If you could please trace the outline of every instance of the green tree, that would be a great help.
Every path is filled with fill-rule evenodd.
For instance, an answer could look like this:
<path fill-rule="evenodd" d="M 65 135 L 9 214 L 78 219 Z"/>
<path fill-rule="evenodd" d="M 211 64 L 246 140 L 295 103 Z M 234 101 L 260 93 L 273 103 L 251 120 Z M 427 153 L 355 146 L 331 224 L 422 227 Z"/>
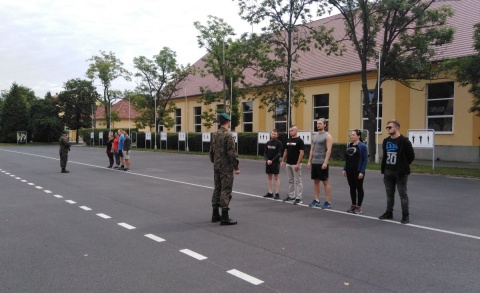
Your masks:
<path fill-rule="evenodd" d="M 136 89 L 137 93 L 132 101 L 134 101 L 136 110 L 140 113 L 136 120 L 137 126 L 141 128 L 148 126 L 152 129 L 156 123 L 158 125 L 163 125 L 167 128 L 173 127 L 174 121 L 170 114 L 175 111 L 175 105 L 171 100 L 179 95 L 181 88 L 179 88 L 181 82 L 184 81 L 190 72 L 190 65 L 182 66 L 177 63 L 176 57 L 176 53 L 166 46 L 158 54 L 149 59 L 143 56 L 135 57 L 133 61 L 137 72 L 135 76 L 141 79 Z M 155 112 L 157 119 L 155 122 Z"/>
<path fill-rule="evenodd" d="M 28 120 L 28 110 L 26 98 L 22 93 L 20 86 L 15 83 L 13 83 L 9 91 L 4 94 L 5 98 L 3 104 L 0 126 L 1 133 L 0 136 L 0 141 L 10 143 L 16 142 L 17 136 L 17 131 L 26 131 L 29 125 Z"/>
<path fill-rule="evenodd" d="M 245 81 L 244 71 L 253 65 L 254 56 L 260 51 L 253 43 L 246 33 L 236 40 L 232 39 L 236 35 L 233 28 L 222 19 L 214 16 L 208 16 L 207 24 L 203 25 L 197 21 L 193 24 L 200 34 L 196 37 L 200 48 L 205 48 L 208 54 L 201 60 L 204 62 L 203 68 L 196 68 L 202 76 L 210 74 L 223 83 L 223 92 L 213 92 L 209 87 L 199 87 L 202 94 L 199 102 L 206 105 L 223 103 L 221 112 L 232 113 L 232 121 L 231 126 L 233 130 L 239 123 L 239 100 L 245 97 L 251 87 Z M 203 125 L 209 128 L 216 123 L 217 117 L 217 113 L 212 110 L 210 112 L 204 111 L 202 114 Z"/>
<path fill-rule="evenodd" d="M 93 86 L 92 81 L 84 80 L 78 78 L 67 81 L 64 85 L 65 90 L 60 93 L 58 99 L 58 103 L 60 107 L 60 111 L 63 115 L 61 117 L 62 123 L 68 127 L 68 128 L 78 130 L 82 128 L 90 128 L 92 125 L 92 108 L 99 96 L 94 85 Z M 79 131 L 78 131 L 75 139 L 78 144 L 79 138 Z"/>
<path fill-rule="evenodd" d="M 241 17 L 252 24 L 268 23 L 262 29 L 263 33 L 260 37 L 260 42 L 266 50 L 257 61 L 258 71 L 257 76 L 266 81 L 256 94 L 269 112 L 276 114 L 276 108 L 280 106 L 289 110 L 291 106 L 297 107 L 301 102 L 305 102 L 303 91 L 293 82 L 301 76 L 301 69 L 293 66 L 298 60 L 300 51 L 308 51 L 314 48 L 321 50 L 325 49 L 328 54 L 338 50 L 338 46 L 331 34 L 333 30 L 327 29 L 323 26 L 311 26 L 312 14 L 310 9 L 317 7 L 317 15 L 323 15 L 325 5 L 315 0 L 263 0 L 254 2 L 247 0 L 238 0 Z M 288 126 L 292 124 L 290 116 L 287 122 Z"/>
<path fill-rule="evenodd" d="M 39 142 L 56 142 L 60 136 L 63 129 L 63 124 L 60 118 L 59 113 L 58 101 L 51 96 L 50 92 L 48 92 L 43 99 L 38 99 L 32 102 L 30 109 L 30 128 L 32 131 L 32 140 Z"/>
<path fill-rule="evenodd" d="M 108 129 L 111 129 L 110 120 L 110 112 L 111 106 L 114 100 L 114 97 L 111 92 L 112 91 L 111 86 L 112 81 L 122 76 L 127 81 L 131 81 L 131 74 L 127 70 L 123 68 L 123 63 L 120 59 L 116 58 L 115 54 L 112 52 L 107 53 L 103 51 L 99 51 L 101 56 L 94 56 L 87 60 L 87 61 L 91 62 L 85 76 L 93 80 L 98 78 L 103 86 L 103 98 L 101 101 L 105 108 L 105 117 Z"/>
<path fill-rule="evenodd" d="M 473 37 L 474 41 L 474 47 L 478 54 L 464 58 L 460 59 L 457 64 L 457 68 L 456 72 L 457 80 L 462 86 L 470 86 L 468 91 L 473 95 L 473 99 L 472 106 L 468 112 L 475 113 L 480 116 L 480 23 L 478 23 L 474 25 L 474 29 L 475 28 Z"/>
<path fill-rule="evenodd" d="M 339 10 L 344 19 L 346 32 L 346 40 L 350 41 L 352 46 L 357 53 L 361 66 L 361 77 L 363 101 L 364 126 L 371 134 L 376 132 L 378 89 L 384 81 L 394 80 L 412 88 L 411 80 L 430 79 L 435 79 L 438 72 L 432 64 L 432 59 L 436 55 L 435 48 L 452 41 L 454 32 L 452 27 L 446 25 L 448 18 L 453 15 L 452 9 L 446 5 L 435 9 L 431 7 L 436 0 L 326 0 L 332 5 Z M 376 83 L 373 99 L 369 99 L 371 92 L 367 84 L 368 65 L 375 57 L 379 50 L 381 54 L 381 59 L 376 61 L 380 64 L 380 83 Z M 369 135 L 369 154 L 375 154 L 375 135 Z M 370 156 L 370 161 L 374 160 L 374 156 Z"/>

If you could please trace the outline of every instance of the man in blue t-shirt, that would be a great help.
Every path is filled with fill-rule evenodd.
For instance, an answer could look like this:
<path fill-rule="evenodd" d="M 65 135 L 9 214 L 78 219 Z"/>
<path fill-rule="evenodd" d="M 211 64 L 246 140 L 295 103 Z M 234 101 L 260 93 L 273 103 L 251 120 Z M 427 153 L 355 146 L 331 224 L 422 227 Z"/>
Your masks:
<path fill-rule="evenodd" d="M 125 162 L 123 152 L 123 146 L 124 138 L 125 140 L 124 134 L 122 129 L 119 129 L 118 132 L 120 136 L 119 138 L 118 145 L 118 153 L 120 157 L 121 161 L 121 165 L 119 169 L 120 170 L 124 170 L 124 166 Z"/>

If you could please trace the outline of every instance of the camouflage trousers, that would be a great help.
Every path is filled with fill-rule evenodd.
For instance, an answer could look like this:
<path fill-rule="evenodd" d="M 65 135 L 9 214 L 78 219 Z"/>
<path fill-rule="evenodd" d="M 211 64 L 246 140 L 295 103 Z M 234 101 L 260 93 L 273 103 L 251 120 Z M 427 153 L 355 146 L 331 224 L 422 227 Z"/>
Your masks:
<path fill-rule="evenodd" d="M 231 172 L 225 172 L 214 170 L 214 185 L 215 185 L 212 197 L 212 207 L 228 208 L 229 203 L 232 197 L 232 191 L 234 175 L 233 171 Z"/>
<path fill-rule="evenodd" d="M 67 163 L 68 159 L 68 152 L 60 152 L 60 166 L 62 169 L 66 168 Z"/>

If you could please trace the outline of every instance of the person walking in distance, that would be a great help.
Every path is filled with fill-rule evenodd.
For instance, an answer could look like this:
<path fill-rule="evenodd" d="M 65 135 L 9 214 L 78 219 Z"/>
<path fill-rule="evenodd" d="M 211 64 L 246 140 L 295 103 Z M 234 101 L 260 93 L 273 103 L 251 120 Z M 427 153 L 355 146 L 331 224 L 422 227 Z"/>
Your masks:
<path fill-rule="evenodd" d="M 109 132 L 108 137 L 108 139 L 106 143 L 106 153 L 109 159 L 109 166 L 106 168 L 112 168 L 114 163 L 114 156 L 112 148 L 113 143 L 114 139 L 113 134 L 112 132 Z"/>
<path fill-rule="evenodd" d="M 400 197 L 402 212 L 401 224 L 405 224 L 409 223 L 409 201 L 407 193 L 407 186 L 408 176 L 410 173 L 410 165 L 415 158 L 414 150 L 410 141 L 399 132 L 400 124 L 397 120 L 391 120 L 387 122 L 386 130 L 389 136 L 383 140 L 382 148 L 383 150 L 383 154 L 381 168 L 381 173 L 384 174 L 384 182 L 387 198 L 387 205 L 386 212 L 379 217 L 379 219 L 393 219 L 393 210 L 395 197 L 395 186 L 397 189 Z"/>
<path fill-rule="evenodd" d="M 123 146 L 124 158 L 125 166 L 124 171 L 130 171 L 130 160 L 131 142 L 131 137 L 130 139 L 128 130 L 124 130 L 123 132 L 125 139 L 124 137 Z"/>
<path fill-rule="evenodd" d="M 361 131 L 357 129 L 350 132 L 350 136 L 351 142 L 348 146 L 346 152 L 346 159 L 342 173 L 347 179 L 350 189 L 351 202 L 352 204 L 350 209 L 346 212 L 358 214 L 362 212 L 361 206 L 363 201 L 364 195 L 363 185 L 368 158 L 368 151 L 366 145 L 362 142 Z"/>
<path fill-rule="evenodd" d="M 316 124 L 318 132 L 315 135 L 313 139 L 308 161 L 307 167 L 311 169 L 311 179 L 314 180 L 314 199 L 309 205 L 309 207 L 320 207 L 323 209 L 329 209 L 332 207 L 330 202 L 331 190 L 329 179 L 329 167 L 328 165 L 332 148 L 332 138 L 330 134 L 325 131 L 326 125 L 326 121 L 324 118 L 320 118 Z M 323 205 L 320 204 L 320 181 L 322 181 L 325 189 L 326 199 Z"/>
<path fill-rule="evenodd" d="M 118 152 L 118 148 L 119 138 L 118 132 L 115 132 L 114 135 L 114 139 L 112 144 L 112 148 L 115 160 L 115 164 L 116 164 L 113 169 L 118 170 L 120 167 L 120 161 L 121 163 L 120 157 Z"/>
<path fill-rule="evenodd" d="M 209 154 L 210 159 L 214 166 L 214 189 L 212 197 L 212 208 L 213 206 L 212 222 L 216 222 L 220 221 L 220 225 L 234 225 L 238 222 L 233 220 L 229 217 L 229 203 L 232 197 L 232 191 L 234 176 L 234 174 L 240 174 L 239 163 L 237 156 L 234 139 L 229 130 L 231 118 L 225 113 L 221 113 L 218 118 L 221 126 L 218 131 L 213 134 Z M 220 217 L 219 208 L 221 209 L 221 215 Z"/>
<path fill-rule="evenodd" d="M 118 143 L 118 154 L 120 158 L 121 164 L 120 168 L 117 170 L 124 170 L 125 160 L 124 162 L 123 148 L 124 136 L 123 131 L 124 130 L 120 129 L 118 131 L 119 138 Z"/>
<path fill-rule="evenodd" d="M 266 143 L 265 148 L 264 156 L 266 163 L 266 171 L 268 182 L 268 193 L 263 197 L 268 198 L 280 199 L 279 194 L 280 181 L 279 179 L 280 163 L 280 159 L 283 154 L 283 145 L 278 139 L 279 134 L 277 129 L 272 129 L 270 136 L 271 140 Z M 275 180 L 275 197 L 273 194 L 273 177 Z"/>
<path fill-rule="evenodd" d="M 286 148 L 284 152 L 283 157 L 281 164 L 281 167 L 284 167 L 286 162 L 286 172 L 288 177 L 289 183 L 289 191 L 287 197 L 283 201 L 285 202 L 292 201 L 294 205 L 302 203 L 302 199 L 303 187 L 301 175 L 301 162 L 303 158 L 304 154 L 304 143 L 302 139 L 298 136 L 298 128 L 293 124 L 289 130 L 290 137 L 287 142 Z"/>
<path fill-rule="evenodd" d="M 64 129 L 66 130 L 63 130 L 62 135 L 59 140 L 59 149 L 60 161 L 61 173 L 69 173 L 69 171 L 65 169 L 68 161 L 68 153 L 70 150 L 70 146 L 71 146 L 68 139 L 69 130 Z"/>

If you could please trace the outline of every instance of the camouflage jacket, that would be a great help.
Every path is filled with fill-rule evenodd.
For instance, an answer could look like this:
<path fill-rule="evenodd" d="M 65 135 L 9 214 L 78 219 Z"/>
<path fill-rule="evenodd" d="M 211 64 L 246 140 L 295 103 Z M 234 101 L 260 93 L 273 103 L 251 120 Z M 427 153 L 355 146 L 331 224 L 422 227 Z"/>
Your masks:
<path fill-rule="evenodd" d="M 62 153 L 68 153 L 69 150 L 70 152 L 70 144 L 67 137 L 66 137 L 62 135 L 59 140 L 59 152 Z"/>
<path fill-rule="evenodd" d="M 228 171 L 232 172 L 239 169 L 239 162 L 237 156 L 234 139 L 229 131 L 222 126 L 217 132 L 213 134 L 209 153 L 211 162 L 214 164 L 214 170 L 224 171 Z"/>

